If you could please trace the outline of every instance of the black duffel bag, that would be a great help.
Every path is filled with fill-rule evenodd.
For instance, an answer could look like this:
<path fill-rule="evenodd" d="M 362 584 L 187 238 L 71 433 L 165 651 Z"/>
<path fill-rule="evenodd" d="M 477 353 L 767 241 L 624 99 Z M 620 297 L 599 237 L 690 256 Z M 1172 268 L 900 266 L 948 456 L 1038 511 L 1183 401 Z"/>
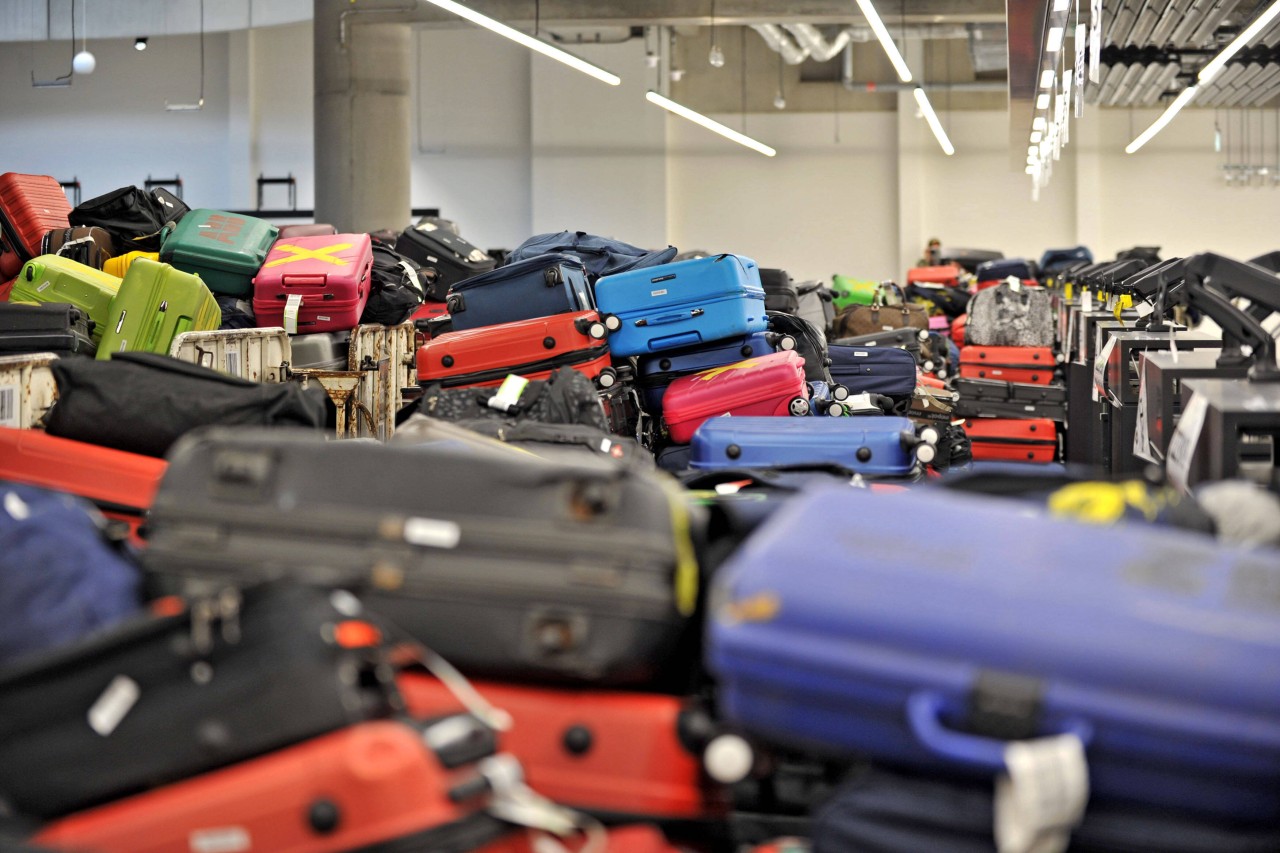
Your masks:
<path fill-rule="evenodd" d="M 425 297 L 423 285 L 420 280 L 420 268 L 417 263 L 400 254 L 375 239 L 372 243 L 373 262 L 369 297 L 360 319 L 360 323 L 393 326 L 406 321 L 421 305 Z"/>
<path fill-rule="evenodd" d="M 166 224 L 178 222 L 190 209 L 180 198 L 160 188 L 148 192 L 135 186 L 127 186 L 83 202 L 75 207 L 67 217 L 72 226 L 98 226 L 111 235 L 120 254 L 135 251 L 159 252 L 161 246 L 163 230 Z"/>

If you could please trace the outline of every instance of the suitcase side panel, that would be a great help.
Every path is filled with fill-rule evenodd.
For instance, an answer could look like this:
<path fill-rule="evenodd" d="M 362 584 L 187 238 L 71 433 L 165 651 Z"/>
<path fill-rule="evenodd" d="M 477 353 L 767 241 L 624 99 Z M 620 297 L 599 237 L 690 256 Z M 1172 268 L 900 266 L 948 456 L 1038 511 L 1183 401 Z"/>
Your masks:
<path fill-rule="evenodd" d="M 368 299 L 373 258 L 370 237 L 366 234 L 340 234 L 329 236 L 315 236 L 276 241 L 253 280 L 253 306 L 258 323 L 282 326 L 291 333 L 315 333 L 350 330 L 357 325 Z M 295 326 L 290 326 L 286 314 L 291 296 L 300 299 Z"/>
<path fill-rule="evenodd" d="M 805 380 L 804 360 L 793 350 L 750 359 L 677 379 L 671 384 L 664 398 L 664 416 L 674 443 L 689 443 L 698 426 L 710 417 L 726 413 L 737 415 L 771 415 L 808 414 L 808 387 Z M 804 401 L 803 411 L 796 408 L 796 401 Z"/>
<path fill-rule="evenodd" d="M 703 423 L 693 437 L 691 467 L 702 469 L 729 468 L 768 468 L 789 465 L 834 463 L 869 476 L 908 476 L 915 470 L 915 457 L 903 436 L 916 437 L 913 425 L 908 418 L 871 416 L 811 419 L 755 418 L 712 418 Z"/>
<path fill-rule="evenodd" d="M 914 391 L 916 384 L 917 364 L 915 356 L 905 350 L 887 346 L 863 347 L 852 347 L 840 345 L 831 345 L 828 350 L 831 359 L 830 372 L 834 381 L 845 386 L 851 393 L 875 393 L 898 397 L 910 396 Z"/>
<path fill-rule="evenodd" d="M 164 240 L 160 254 L 162 262 L 173 264 L 178 270 L 199 275 L 212 292 L 234 296 L 244 296 L 251 293 L 253 278 L 263 264 L 270 248 L 278 236 L 278 228 L 260 219 L 212 209 L 195 209 L 183 216 L 174 229 Z"/>
<path fill-rule="evenodd" d="M 40 245 L 45 232 L 70 228 L 68 219 L 71 207 L 58 181 L 50 176 L 11 173 L 0 174 L 0 217 L 9 224 L 4 228 L 10 243 L 23 262 L 28 261 L 40 254 Z"/>
<path fill-rule="evenodd" d="M 81 308 L 95 324 L 92 334 L 95 344 L 99 346 L 110 314 L 110 303 L 119 290 L 121 279 L 79 263 L 55 256 L 43 255 L 27 263 L 19 274 L 9 301 L 47 303 L 66 302 Z"/>
<path fill-rule="evenodd" d="M 429 341 L 417 351 L 419 381 L 426 382 L 504 370 L 528 375 L 513 368 L 580 355 L 579 361 L 593 360 L 607 352 L 606 331 L 596 312 L 577 312 L 448 333 Z"/>
<path fill-rule="evenodd" d="M 1047 385 L 1052 383 L 1057 364 L 1052 350 L 1046 347 L 994 347 L 969 345 L 961 350 L 960 377 L 970 379 L 987 379 L 1009 382 Z"/>
<path fill-rule="evenodd" d="M 109 359 L 112 353 L 126 351 L 142 351 L 168 355 L 174 337 L 184 332 L 216 330 L 221 322 L 221 312 L 212 294 L 198 276 L 178 270 L 170 265 L 140 259 L 131 264 L 117 294 L 113 299 L 97 357 L 103 360 Z"/>

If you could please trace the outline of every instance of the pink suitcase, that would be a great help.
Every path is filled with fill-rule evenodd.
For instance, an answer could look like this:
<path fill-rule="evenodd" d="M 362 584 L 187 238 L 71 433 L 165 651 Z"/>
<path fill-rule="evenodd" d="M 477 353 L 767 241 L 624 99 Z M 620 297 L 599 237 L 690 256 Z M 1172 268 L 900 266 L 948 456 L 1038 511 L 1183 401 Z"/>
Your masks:
<path fill-rule="evenodd" d="M 711 369 L 677 379 L 670 384 L 663 400 L 664 417 L 673 443 L 688 444 L 698 427 L 709 418 L 723 415 L 744 416 L 750 415 L 807 416 L 810 410 L 803 358 L 794 351 L 782 351 Z"/>
<path fill-rule="evenodd" d="M 307 334 L 350 330 L 358 324 L 369 294 L 372 259 L 371 239 L 368 234 L 338 234 L 334 235 L 278 239 L 271 249 L 254 281 L 253 307 L 259 326 L 282 326 L 291 334 Z"/>

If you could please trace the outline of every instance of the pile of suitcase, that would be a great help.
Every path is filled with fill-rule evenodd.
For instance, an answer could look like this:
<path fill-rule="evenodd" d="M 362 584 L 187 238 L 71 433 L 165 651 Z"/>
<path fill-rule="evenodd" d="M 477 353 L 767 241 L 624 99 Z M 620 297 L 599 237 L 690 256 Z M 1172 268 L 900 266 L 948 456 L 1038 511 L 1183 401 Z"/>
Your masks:
<path fill-rule="evenodd" d="M 905 286 L 851 278 L 799 283 L 740 254 L 650 250 L 576 231 L 534 236 L 497 263 L 436 219 L 413 224 L 388 245 L 359 234 L 302 234 L 130 188 L 88 202 L 90 226 L 37 176 L 0 175 L 0 222 L 12 291 L 1 316 L 0 432 L 0 838 L 62 851 L 358 851 L 987 850 L 1280 850 L 1280 551 L 1246 546 L 1186 488 L 1047 465 L 985 466 L 984 460 L 1055 461 L 1066 416 L 1084 315 L 1072 290 L 1143 303 L 1157 320 L 1179 303 L 1207 312 L 1248 345 L 1259 384 L 1276 354 L 1195 277 L 1271 306 L 1258 266 L 1207 256 L 1089 278 L 1074 249 L 1029 263 L 977 253 L 908 273 Z M 1102 401 L 1128 399 L 1129 352 L 1170 332 L 1122 330 L 1104 353 Z M 348 355 L 302 356 L 318 340 Z"/>

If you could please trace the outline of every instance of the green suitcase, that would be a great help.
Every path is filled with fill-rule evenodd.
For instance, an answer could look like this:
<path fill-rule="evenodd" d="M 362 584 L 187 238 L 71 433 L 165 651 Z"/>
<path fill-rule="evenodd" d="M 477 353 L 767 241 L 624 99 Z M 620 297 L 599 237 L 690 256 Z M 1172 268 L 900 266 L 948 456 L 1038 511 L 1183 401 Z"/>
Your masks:
<path fill-rule="evenodd" d="M 124 351 L 143 351 L 168 355 L 174 337 L 184 332 L 217 330 L 221 323 L 221 312 L 213 295 L 198 276 L 179 270 L 168 264 L 141 258 L 131 264 L 110 307 L 107 326 L 97 353 L 97 359 L 109 359 L 113 353 Z"/>
<path fill-rule="evenodd" d="M 215 293 L 243 297 L 252 295 L 252 278 L 257 274 L 278 234 L 277 227 L 257 218 L 209 209 L 195 209 L 188 213 L 164 235 L 159 259 L 183 271 L 199 275 L 207 287 Z"/>
<path fill-rule="evenodd" d="M 837 315 L 848 307 L 854 305 L 871 305 L 879 282 L 852 278 L 835 273 L 832 280 L 833 304 Z"/>
<path fill-rule="evenodd" d="M 95 343 L 100 345 L 109 315 L 109 307 L 120 286 L 121 279 L 94 268 L 66 258 L 54 255 L 40 255 L 25 264 L 20 271 L 9 299 L 13 302 L 64 303 L 73 305 L 85 313 L 94 324 L 91 335 Z"/>

